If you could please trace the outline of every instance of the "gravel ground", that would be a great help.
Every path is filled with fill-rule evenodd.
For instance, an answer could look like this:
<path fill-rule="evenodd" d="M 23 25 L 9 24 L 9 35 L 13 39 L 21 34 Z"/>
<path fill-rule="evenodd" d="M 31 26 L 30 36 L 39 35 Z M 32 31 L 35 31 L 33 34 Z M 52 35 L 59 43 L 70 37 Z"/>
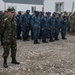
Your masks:
<path fill-rule="evenodd" d="M 3 67 L 3 63 L 2 65 L 3 61 L 2 56 L 3 50 L 1 46 L 0 47 L 0 75 L 75 75 L 75 36 L 71 35 L 67 35 L 67 40 L 62 40 L 60 37 L 60 41 L 56 41 L 51 43 L 52 42 L 46 43 L 45 44 L 41 42 L 41 44 L 35 45 L 34 45 L 32 40 L 25 42 L 24 42 L 21 40 L 17 41 L 18 43 L 17 59 L 19 61 L 20 61 L 21 64 L 19 65 L 15 65 L 11 64 L 11 59 L 9 54 L 8 61 L 9 68 L 5 69 Z"/>

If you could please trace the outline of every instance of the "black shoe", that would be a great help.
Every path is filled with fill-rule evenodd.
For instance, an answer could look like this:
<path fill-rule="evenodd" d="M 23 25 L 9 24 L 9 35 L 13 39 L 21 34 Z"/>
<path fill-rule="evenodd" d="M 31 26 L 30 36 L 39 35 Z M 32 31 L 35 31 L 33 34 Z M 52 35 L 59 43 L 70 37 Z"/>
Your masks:
<path fill-rule="evenodd" d="M 3 46 L 3 43 L 1 43 L 1 46 Z"/>
<path fill-rule="evenodd" d="M 68 38 L 63 38 L 61 39 L 66 40 Z"/>
<path fill-rule="evenodd" d="M 26 41 L 24 38 L 23 41 Z"/>
<path fill-rule="evenodd" d="M 38 44 L 40 44 L 40 42 L 35 42 Z"/>
<path fill-rule="evenodd" d="M 18 37 L 17 36 L 17 40 L 23 39 L 20 37 L 22 36 Z"/>
<path fill-rule="evenodd" d="M 26 39 L 26 41 L 29 41 L 29 39 Z"/>
<path fill-rule="evenodd" d="M 41 44 L 38 42 L 34 42 L 34 44 Z"/>
<path fill-rule="evenodd" d="M 34 44 L 37 44 L 35 41 Z"/>
<path fill-rule="evenodd" d="M 5 57 L 4 60 L 3 66 L 4 68 L 8 68 L 7 59 Z"/>
<path fill-rule="evenodd" d="M 15 64 L 19 64 L 21 63 L 17 62 L 15 56 L 13 59 L 12 57 L 12 62 L 10 63 Z"/>
<path fill-rule="evenodd" d="M 54 42 L 54 40 L 52 39 L 48 40 L 51 42 Z"/>
<path fill-rule="evenodd" d="M 56 38 L 54 39 L 57 41 L 60 39 Z"/>
<path fill-rule="evenodd" d="M 41 41 L 44 43 L 49 43 L 46 41 Z"/>
<path fill-rule="evenodd" d="M 19 62 L 15 61 L 13 61 L 12 64 L 21 64 Z"/>
<path fill-rule="evenodd" d="M 3 63 L 3 67 L 5 68 L 9 68 L 8 67 L 7 63 Z"/>

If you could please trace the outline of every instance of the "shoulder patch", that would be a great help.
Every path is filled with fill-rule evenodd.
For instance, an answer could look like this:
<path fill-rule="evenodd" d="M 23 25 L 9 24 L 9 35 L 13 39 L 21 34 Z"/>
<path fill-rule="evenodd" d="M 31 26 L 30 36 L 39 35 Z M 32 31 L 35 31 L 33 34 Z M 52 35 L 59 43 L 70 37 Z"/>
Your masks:
<path fill-rule="evenodd" d="M 7 19 L 6 17 L 4 20 L 4 23 Z"/>

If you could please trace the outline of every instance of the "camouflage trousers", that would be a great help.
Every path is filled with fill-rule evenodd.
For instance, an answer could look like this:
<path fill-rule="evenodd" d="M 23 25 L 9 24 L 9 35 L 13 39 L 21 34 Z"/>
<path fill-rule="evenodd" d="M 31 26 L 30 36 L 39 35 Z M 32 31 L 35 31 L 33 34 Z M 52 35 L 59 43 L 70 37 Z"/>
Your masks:
<path fill-rule="evenodd" d="M 75 24 L 73 23 L 71 23 L 70 26 L 70 32 L 75 32 Z"/>
<path fill-rule="evenodd" d="M 11 49 L 11 57 L 16 57 L 17 45 L 16 41 L 11 42 L 13 43 L 9 42 L 11 43 L 7 42 L 3 42 L 3 48 L 4 50 L 3 57 L 8 57 L 8 56 Z"/>

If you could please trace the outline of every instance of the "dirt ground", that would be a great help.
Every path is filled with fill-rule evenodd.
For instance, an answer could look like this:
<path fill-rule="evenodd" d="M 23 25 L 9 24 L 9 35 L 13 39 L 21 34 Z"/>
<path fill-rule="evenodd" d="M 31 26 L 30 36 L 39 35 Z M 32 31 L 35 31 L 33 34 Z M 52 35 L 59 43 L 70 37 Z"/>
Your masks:
<path fill-rule="evenodd" d="M 5 69 L 4 67 L 3 69 L 3 60 L 2 56 L 3 50 L 2 46 L 0 46 L 0 75 L 75 75 L 75 36 L 71 35 L 68 34 L 67 36 L 67 40 L 62 40 L 60 36 L 60 40 L 58 41 L 52 42 L 52 43 L 50 42 L 46 43 L 42 43 L 41 40 L 39 40 L 41 44 L 35 45 L 34 45 L 32 40 L 25 42 L 24 42 L 21 40 L 17 41 L 18 43 L 17 59 L 19 62 L 20 60 L 20 65 L 15 65 L 11 64 L 11 58 L 9 54 L 8 61 L 9 68 Z"/>

